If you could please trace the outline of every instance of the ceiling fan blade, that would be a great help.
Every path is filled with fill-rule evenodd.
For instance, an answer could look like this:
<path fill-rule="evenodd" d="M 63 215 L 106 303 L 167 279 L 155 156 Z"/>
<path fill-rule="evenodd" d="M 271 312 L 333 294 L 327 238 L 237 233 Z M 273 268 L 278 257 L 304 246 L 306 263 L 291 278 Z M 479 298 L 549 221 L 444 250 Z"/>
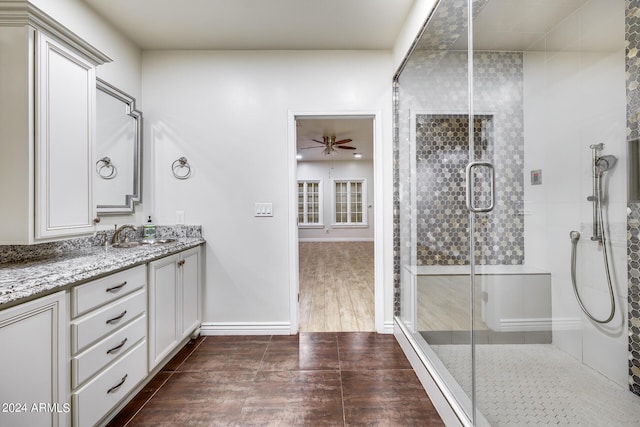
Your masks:
<path fill-rule="evenodd" d="M 342 144 L 347 143 L 352 141 L 352 139 L 345 139 L 343 140 L 337 141 L 333 143 L 334 145 L 338 144 Z"/>
<path fill-rule="evenodd" d="M 309 149 L 324 148 L 326 147 L 321 147 L 317 146 L 319 147 L 304 147 L 300 148 L 300 150 Z"/>
<path fill-rule="evenodd" d="M 325 142 L 319 141 L 315 139 L 312 139 L 312 141 L 325 145 Z"/>
<path fill-rule="evenodd" d="M 354 150 L 356 149 L 356 147 L 348 146 L 347 146 L 339 146 L 335 148 L 343 149 Z"/>

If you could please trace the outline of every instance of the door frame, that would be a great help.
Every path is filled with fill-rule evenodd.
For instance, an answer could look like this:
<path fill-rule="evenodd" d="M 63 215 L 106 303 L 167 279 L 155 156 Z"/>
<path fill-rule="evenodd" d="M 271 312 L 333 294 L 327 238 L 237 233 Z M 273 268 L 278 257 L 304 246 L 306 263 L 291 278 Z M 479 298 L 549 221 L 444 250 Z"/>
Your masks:
<path fill-rule="evenodd" d="M 288 212 L 289 234 L 290 320 L 290 334 L 297 334 L 299 329 L 299 258 L 297 215 L 296 207 L 298 194 L 297 177 L 296 118 L 329 117 L 352 118 L 373 118 L 373 140 L 374 196 L 372 201 L 374 209 L 374 320 L 375 330 L 379 333 L 385 333 L 384 316 L 385 299 L 384 284 L 383 218 L 384 214 L 383 197 L 383 188 L 382 111 L 376 110 L 335 111 L 324 112 L 293 111 L 289 110 L 288 115 L 288 148 L 289 206 Z"/>

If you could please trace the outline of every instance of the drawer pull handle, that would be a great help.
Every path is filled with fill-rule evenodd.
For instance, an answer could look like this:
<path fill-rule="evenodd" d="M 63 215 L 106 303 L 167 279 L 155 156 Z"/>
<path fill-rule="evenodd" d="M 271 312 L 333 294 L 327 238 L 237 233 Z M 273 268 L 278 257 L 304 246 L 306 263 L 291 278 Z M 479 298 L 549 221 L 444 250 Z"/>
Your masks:
<path fill-rule="evenodd" d="M 109 394 L 115 391 L 124 384 L 127 378 L 128 374 L 127 374 L 122 378 L 121 382 L 114 386 L 110 388 L 107 392 L 107 394 Z"/>
<path fill-rule="evenodd" d="M 122 348 L 125 344 L 127 342 L 127 338 L 125 338 L 120 344 L 106 351 L 108 352 L 105 353 L 110 354 L 116 352 Z"/>
<path fill-rule="evenodd" d="M 124 281 L 122 284 L 112 287 L 106 289 L 106 292 L 114 292 L 119 290 L 127 284 L 127 281 Z"/>
<path fill-rule="evenodd" d="M 106 321 L 107 324 L 111 324 L 116 323 L 120 320 L 126 315 L 127 311 L 125 310 L 120 315 Z"/>

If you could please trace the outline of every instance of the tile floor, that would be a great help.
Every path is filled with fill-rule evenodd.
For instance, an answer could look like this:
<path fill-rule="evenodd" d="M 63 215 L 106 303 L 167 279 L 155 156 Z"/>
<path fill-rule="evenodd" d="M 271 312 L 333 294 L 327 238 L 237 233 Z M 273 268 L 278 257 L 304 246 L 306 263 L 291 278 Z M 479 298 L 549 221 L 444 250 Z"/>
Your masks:
<path fill-rule="evenodd" d="M 632 393 L 627 388 L 614 383 L 551 344 L 527 345 L 477 345 L 476 350 L 476 399 L 481 412 L 494 427 L 555 425 L 572 426 L 608 426 L 625 427 L 640 426 L 640 398 Z M 468 345 L 435 345 L 431 347 L 464 390 L 471 390 L 470 350 Z"/>
<path fill-rule="evenodd" d="M 238 336 L 202 337 L 187 344 L 111 422 L 108 426 L 280 426 L 317 425 L 442 426 L 442 422 L 393 336 L 362 332 L 347 333 L 301 333 L 295 336 Z"/>

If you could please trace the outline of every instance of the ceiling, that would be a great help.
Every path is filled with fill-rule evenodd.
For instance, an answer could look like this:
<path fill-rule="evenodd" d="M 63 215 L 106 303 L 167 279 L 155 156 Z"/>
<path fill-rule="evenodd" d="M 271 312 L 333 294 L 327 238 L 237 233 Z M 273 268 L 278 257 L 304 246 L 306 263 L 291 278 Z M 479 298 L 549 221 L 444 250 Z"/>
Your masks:
<path fill-rule="evenodd" d="M 603 1 L 593 3 L 591 8 L 576 13 L 577 10 L 586 4 L 588 0 L 489 0 L 475 18 L 473 23 L 474 39 L 474 49 L 490 51 L 527 51 L 532 50 L 561 51 L 571 47 L 570 42 L 579 42 L 581 51 L 611 51 L 619 48 L 622 35 L 617 32 L 624 28 L 623 15 L 619 13 L 618 3 Z M 465 31 L 454 44 L 450 46 L 450 50 L 466 50 L 468 43 Z"/>
<path fill-rule="evenodd" d="M 192 49 L 231 50 L 391 50 L 415 0 L 134 0 L 82 0 L 144 50 Z"/>
<path fill-rule="evenodd" d="M 316 118 L 305 118 L 296 120 L 297 153 L 303 156 L 297 161 L 339 161 L 354 160 L 353 153 L 361 153 L 363 157 L 359 160 L 373 160 L 373 117 L 318 117 Z M 313 141 L 312 139 L 322 140 L 322 136 L 335 136 L 337 141 L 349 138 L 353 141 L 343 145 L 356 147 L 356 150 L 336 149 L 334 155 L 327 155 L 323 153 L 324 145 Z M 307 149 L 301 148 L 314 147 Z"/>

